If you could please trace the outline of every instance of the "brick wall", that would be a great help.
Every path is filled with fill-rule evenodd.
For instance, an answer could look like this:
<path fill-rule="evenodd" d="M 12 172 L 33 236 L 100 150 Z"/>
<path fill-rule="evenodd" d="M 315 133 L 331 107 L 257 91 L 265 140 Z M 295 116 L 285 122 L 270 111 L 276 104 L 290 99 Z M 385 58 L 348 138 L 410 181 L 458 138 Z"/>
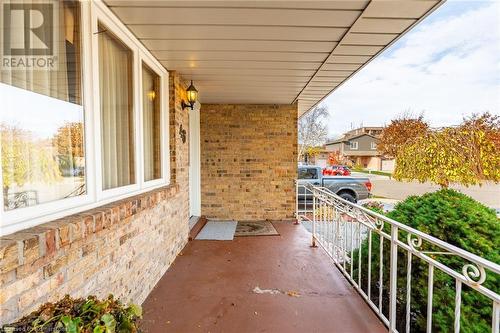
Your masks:
<path fill-rule="evenodd" d="M 36 309 L 42 303 L 59 299 L 65 295 L 82 296 L 93 294 L 103 298 L 111 292 L 124 301 L 142 302 L 187 242 L 188 234 L 188 142 L 183 143 L 179 134 L 180 125 L 188 131 L 188 113 L 180 108 L 182 85 L 179 77 L 174 71 L 170 78 L 170 119 L 171 167 L 172 185 L 82 213 L 64 218 L 0 238 L 0 324 L 9 322 Z"/>
<path fill-rule="evenodd" d="M 293 218 L 295 203 L 294 179 L 297 173 L 297 105 L 212 105 L 202 104 L 200 114 L 201 156 L 201 192 L 202 214 L 212 218 L 245 220 L 262 219 L 276 220 Z"/>

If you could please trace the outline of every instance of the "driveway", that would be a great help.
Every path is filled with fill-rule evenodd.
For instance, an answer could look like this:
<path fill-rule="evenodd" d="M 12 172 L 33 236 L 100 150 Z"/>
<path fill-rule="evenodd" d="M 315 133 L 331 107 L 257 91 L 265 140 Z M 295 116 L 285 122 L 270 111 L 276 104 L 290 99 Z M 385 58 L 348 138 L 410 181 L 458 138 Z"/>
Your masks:
<path fill-rule="evenodd" d="M 369 177 L 373 185 L 372 194 L 375 196 L 399 200 L 403 200 L 409 196 L 414 195 L 420 195 L 428 192 L 432 192 L 440 189 L 440 187 L 429 182 L 424 183 L 414 182 L 400 182 L 385 176 L 377 175 L 372 175 L 363 173 L 353 172 L 351 176 Z M 487 183 L 481 186 L 472 186 L 468 187 L 462 186 L 451 186 L 451 188 L 455 189 L 490 207 L 497 209 L 497 212 L 500 208 L 500 184 Z"/>

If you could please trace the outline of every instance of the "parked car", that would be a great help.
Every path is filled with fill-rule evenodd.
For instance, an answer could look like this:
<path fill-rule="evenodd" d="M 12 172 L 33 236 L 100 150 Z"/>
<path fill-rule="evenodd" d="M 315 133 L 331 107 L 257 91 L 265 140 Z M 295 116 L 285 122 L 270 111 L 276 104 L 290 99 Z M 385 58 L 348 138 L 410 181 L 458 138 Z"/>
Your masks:
<path fill-rule="evenodd" d="M 299 166 L 298 171 L 298 184 L 311 184 L 324 187 L 328 189 L 342 198 L 351 202 L 355 203 L 359 200 L 369 198 L 372 185 L 368 177 L 326 176 L 323 175 L 321 167 L 313 166 Z M 303 202 L 306 200 L 312 200 L 311 193 L 304 188 L 299 188 L 298 199 Z"/>
<path fill-rule="evenodd" d="M 347 166 L 339 165 L 335 165 L 324 168 L 322 172 L 324 176 L 350 176 L 351 174 L 350 170 Z"/>

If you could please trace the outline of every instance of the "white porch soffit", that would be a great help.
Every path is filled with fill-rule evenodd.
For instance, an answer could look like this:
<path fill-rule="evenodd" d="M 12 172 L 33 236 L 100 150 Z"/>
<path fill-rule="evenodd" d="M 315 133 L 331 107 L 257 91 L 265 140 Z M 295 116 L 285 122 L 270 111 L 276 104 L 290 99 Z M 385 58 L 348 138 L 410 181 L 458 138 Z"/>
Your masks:
<path fill-rule="evenodd" d="M 274 1 L 176 1 L 106 0 L 107 4 L 115 13 L 168 70 L 177 70 L 185 79 L 192 79 L 200 93 L 200 102 L 207 103 L 287 104 L 299 101 L 299 116 L 314 106 L 389 45 L 439 5 L 442 0 L 418 0 Z"/>

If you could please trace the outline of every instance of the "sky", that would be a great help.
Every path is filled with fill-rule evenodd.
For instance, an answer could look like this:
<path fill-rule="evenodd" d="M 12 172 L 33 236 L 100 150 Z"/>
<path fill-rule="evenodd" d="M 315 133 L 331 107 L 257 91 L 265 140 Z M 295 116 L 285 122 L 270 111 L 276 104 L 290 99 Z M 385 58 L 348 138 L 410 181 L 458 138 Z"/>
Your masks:
<path fill-rule="evenodd" d="M 414 114 L 424 114 L 424 118 L 434 127 L 459 124 L 464 116 L 487 111 L 500 115 L 500 0 L 490 1 L 474 0 L 470 1 L 458 0 L 449 0 L 418 25 L 341 86 L 322 102 L 329 108 L 328 131 L 331 139 L 354 127 L 365 126 L 382 126 L 394 118 L 408 110 Z"/>
<path fill-rule="evenodd" d="M 0 99 L 2 102 L 2 110 L 6 111 L 0 113 L 0 121 L 12 126 L 31 132 L 34 139 L 45 139 L 52 138 L 57 132 L 58 128 L 63 126 L 68 122 L 83 122 L 83 118 L 84 114 L 82 106 L 12 86 L 6 84 L 0 83 Z"/>

